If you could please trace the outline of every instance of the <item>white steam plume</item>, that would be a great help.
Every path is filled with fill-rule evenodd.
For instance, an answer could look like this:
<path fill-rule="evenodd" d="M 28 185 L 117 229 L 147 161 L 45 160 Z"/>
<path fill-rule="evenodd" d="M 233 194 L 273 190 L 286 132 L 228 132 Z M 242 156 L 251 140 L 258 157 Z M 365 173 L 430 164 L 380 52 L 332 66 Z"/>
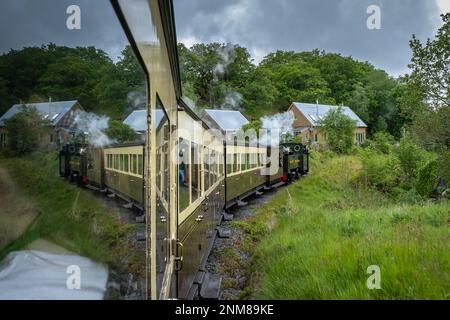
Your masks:
<path fill-rule="evenodd" d="M 115 142 L 108 137 L 105 132 L 109 125 L 109 117 L 105 116 L 99 116 L 93 113 L 88 113 L 83 111 L 77 110 L 74 117 L 74 123 L 78 132 L 85 134 L 89 144 L 95 147 L 103 147 L 111 144 Z"/>
<path fill-rule="evenodd" d="M 126 111 L 130 112 L 136 110 L 146 109 L 147 105 L 147 97 L 146 92 L 140 91 L 133 91 L 129 93 L 128 92 L 127 98 L 128 106 L 128 110 Z"/>
<path fill-rule="evenodd" d="M 280 113 L 272 116 L 268 116 L 261 118 L 262 128 L 265 132 L 261 135 L 260 140 L 261 142 L 269 144 L 276 145 L 279 143 L 279 138 L 284 135 L 294 135 L 294 129 L 293 125 L 295 120 L 295 117 L 292 111 L 289 111 L 284 113 Z M 276 131 L 278 139 L 275 139 L 277 141 L 274 141 L 274 135 Z"/>
<path fill-rule="evenodd" d="M 232 91 L 226 94 L 224 103 L 221 107 L 221 109 L 230 110 L 237 110 L 241 109 L 241 105 L 243 98 L 242 94 Z"/>
<path fill-rule="evenodd" d="M 234 61 L 235 57 L 235 50 L 236 46 L 229 43 L 227 44 L 222 46 L 216 50 L 217 54 L 220 56 L 221 60 L 215 67 L 214 70 L 214 74 L 216 78 L 216 81 L 219 75 L 223 75 L 225 72 L 227 67 Z"/>

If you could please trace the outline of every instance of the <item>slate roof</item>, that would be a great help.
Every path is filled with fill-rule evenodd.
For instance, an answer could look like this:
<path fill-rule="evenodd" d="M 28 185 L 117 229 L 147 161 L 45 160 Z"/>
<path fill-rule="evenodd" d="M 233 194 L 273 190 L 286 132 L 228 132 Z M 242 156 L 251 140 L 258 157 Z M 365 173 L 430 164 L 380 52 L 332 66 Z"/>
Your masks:
<path fill-rule="evenodd" d="M 75 100 L 71 101 L 66 101 L 52 102 L 38 103 L 20 104 L 16 104 L 11 107 L 7 112 L 0 117 L 0 126 L 5 126 L 5 120 L 9 119 L 16 114 L 20 112 L 23 106 L 29 107 L 33 107 L 41 114 L 43 118 L 49 120 L 55 126 L 72 108 L 78 101 Z"/>
<path fill-rule="evenodd" d="M 249 123 L 249 122 L 244 116 L 241 112 L 237 111 L 229 110 L 220 110 L 206 109 L 205 112 L 220 128 L 225 131 L 238 130 L 243 126 Z"/>
<path fill-rule="evenodd" d="M 315 127 L 322 118 L 333 108 L 337 108 L 338 106 L 318 104 L 301 103 L 295 102 L 293 104 Z M 368 127 L 349 107 L 343 105 L 342 109 L 343 113 L 348 116 L 352 119 L 357 121 L 357 127 Z"/>

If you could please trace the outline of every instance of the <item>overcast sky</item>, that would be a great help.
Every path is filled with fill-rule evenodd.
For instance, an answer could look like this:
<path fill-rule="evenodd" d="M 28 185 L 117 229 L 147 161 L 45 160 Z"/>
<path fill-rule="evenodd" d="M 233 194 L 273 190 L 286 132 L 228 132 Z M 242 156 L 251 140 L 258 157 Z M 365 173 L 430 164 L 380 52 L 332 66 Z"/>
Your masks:
<path fill-rule="evenodd" d="M 237 43 L 248 48 L 257 63 L 268 53 L 277 49 L 301 51 L 317 48 L 352 56 L 360 60 L 368 61 L 395 76 L 408 72 L 407 66 L 411 55 L 408 43 L 413 33 L 421 39 L 433 37 L 441 22 L 439 14 L 450 11 L 450 0 L 174 0 L 178 36 L 178 40 L 189 46 L 197 42 L 228 42 Z M 114 60 L 118 57 L 126 41 L 108 0 L 0 0 L 0 52 L 51 42 L 63 45 L 75 46 L 94 45 L 107 51 Z M 80 5 L 81 11 L 81 30 L 67 30 L 66 25 L 66 8 L 72 4 Z M 371 30 L 367 28 L 366 21 L 369 16 L 366 11 L 369 5 L 378 5 L 381 10 L 381 30 Z"/>

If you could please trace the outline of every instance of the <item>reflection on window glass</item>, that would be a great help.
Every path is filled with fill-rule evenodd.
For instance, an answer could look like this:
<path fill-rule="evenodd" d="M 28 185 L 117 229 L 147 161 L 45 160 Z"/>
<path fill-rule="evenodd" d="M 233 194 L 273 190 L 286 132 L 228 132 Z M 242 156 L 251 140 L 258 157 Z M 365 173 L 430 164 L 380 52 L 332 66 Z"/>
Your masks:
<path fill-rule="evenodd" d="M 246 154 L 244 153 L 242 154 L 241 155 L 241 171 L 245 171 L 246 169 Z"/>
<path fill-rule="evenodd" d="M 168 151 L 169 147 L 168 145 L 168 141 L 167 140 L 163 148 L 163 168 L 164 172 L 163 176 L 166 178 L 161 182 L 165 185 L 162 186 L 163 194 L 163 196 L 167 203 L 168 201 L 169 203 L 169 198 L 170 194 L 169 189 L 170 185 L 169 180 L 170 175 L 169 172 L 169 155 Z"/>
<path fill-rule="evenodd" d="M 192 183 L 191 181 L 192 187 L 191 186 L 192 194 L 192 202 L 196 201 L 199 197 L 201 188 L 200 187 L 200 175 L 199 154 L 199 147 L 197 143 L 192 142 L 191 149 L 191 154 L 192 176 Z"/>
<path fill-rule="evenodd" d="M 209 150 L 206 146 L 204 149 L 204 180 L 205 186 L 204 190 L 206 191 L 209 189 L 210 185 L 210 176 L 209 178 L 210 172 L 210 161 Z"/>
<path fill-rule="evenodd" d="M 114 155 L 114 169 L 119 170 L 119 155 Z"/>
<path fill-rule="evenodd" d="M 129 171 L 129 155 L 127 154 L 128 155 L 124 155 L 124 171 L 127 172 Z"/>
<path fill-rule="evenodd" d="M 238 154 L 236 153 L 234 153 L 233 158 L 233 173 L 239 172 L 238 171 Z"/>
<path fill-rule="evenodd" d="M 210 170 L 211 170 L 210 175 L 210 186 L 214 185 L 216 181 L 217 177 L 217 155 L 215 151 L 213 150 L 211 150 L 210 161 L 211 161 Z"/>
<path fill-rule="evenodd" d="M 132 160 L 131 165 L 132 169 L 132 173 L 137 174 L 138 172 L 137 159 L 137 155 L 133 154 L 135 155 L 132 155 Z"/>
<path fill-rule="evenodd" d="M 143 163 L 143 155 L 138 155 L 138 164 L 139 174 L 142 175 L 144 174 Z"/>
<path fill-rule="evenodd" d="M 189 193 L 190 185 L 190 164 L 189 166 L 190 158 L 190 145 L 188 141 L 180 137 L 179 142 L 179 158 L 180 156 L 179 163 L 179 212 L 181 212 L 189 206 L 190 202 L 190 191 Z"/>
<path fill-rule="evenodd" d="M 218 156 L 219 158 L 219 177 L 223 177 L 224 173 L 224 155 L 221 153 L 220 152 Z"/>
<path fill-rule="evenodd" d="M 158 150 L 156 150 L 156 188 L 157 188 L 160 193 L 162 189 L 161 182 L 161 148 L 158 148 Z"/>
<path fill-rule="evenodd" d="M 233 163 L 232 164 L 233 158 L 232 154 L 227 154 L 226 157 L 227 169 L 227 173 L 230 174 L 232 173 Z"/>

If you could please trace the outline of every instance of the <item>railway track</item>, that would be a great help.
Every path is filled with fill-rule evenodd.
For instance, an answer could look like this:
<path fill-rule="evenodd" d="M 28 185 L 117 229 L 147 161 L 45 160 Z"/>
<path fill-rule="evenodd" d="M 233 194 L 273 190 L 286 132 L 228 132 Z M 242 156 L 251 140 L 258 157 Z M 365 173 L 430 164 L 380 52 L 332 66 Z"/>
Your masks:
<path fill-rule="evenodd" d="M 216 237 L 213 246 L 206 263 L 206 271 L 212 274 L 218 275 L 222 277 L 222 285 L 219 300 L 234 300 L 242 298 L 245 289 L 248 283 L 248 267 L 251 261 L 251 255 L 241 247 L 241 242 L 245 240 L 245 233 L 242 229 L 238 228 L 234 222 L 243 221 L 254 216 L 258 208 L 267 203 L 275 194 L 284 189 L 275 188 L 256 194 L 246 199 L 247 205 L 243 206 L 235 206 L 229 212 L 230 219 L 223 220 L 221 224 L 221 228 L 227 228 L 230 232 L 230 237 Z"/>

